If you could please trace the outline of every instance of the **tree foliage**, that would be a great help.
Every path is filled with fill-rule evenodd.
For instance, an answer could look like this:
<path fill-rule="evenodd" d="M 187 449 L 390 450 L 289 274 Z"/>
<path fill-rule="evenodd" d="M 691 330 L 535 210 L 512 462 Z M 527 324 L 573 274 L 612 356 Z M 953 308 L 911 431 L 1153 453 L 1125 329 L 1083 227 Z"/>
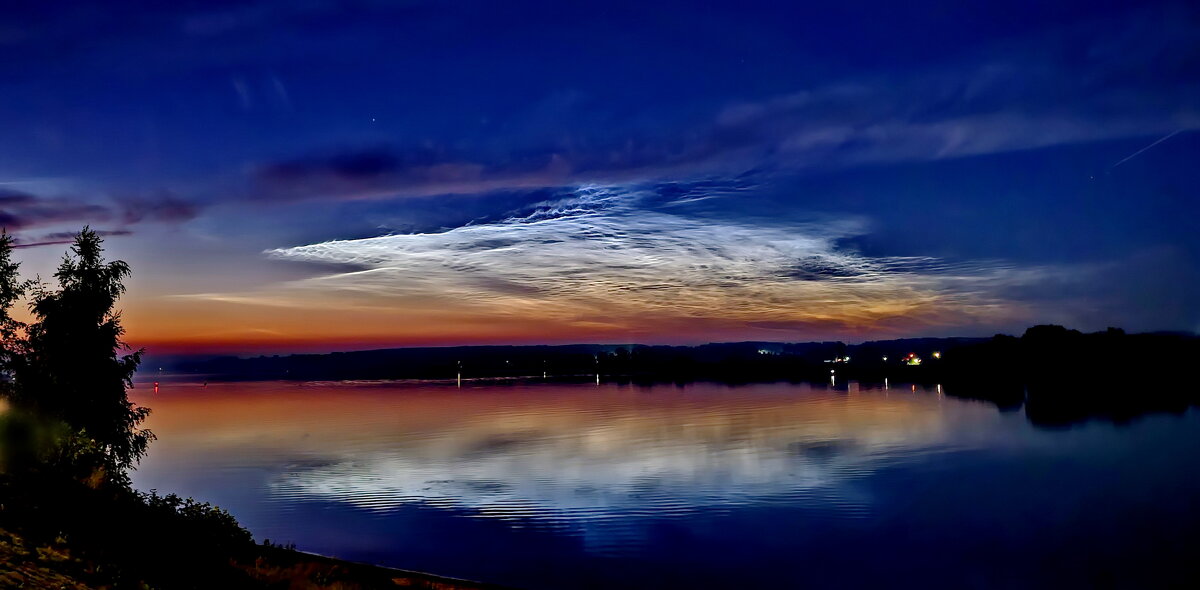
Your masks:
<path fill-rule="evenodd" d="M 23 324 L 12 317 L 10 310 L 23 295 L 27 285 L 19 279 L 19 264 L 11 259 L 14 246 L 14 238 L 0 230 L 0 395 L 8 389 L 12 363 L 21 350 L 19 334 Z"/>
<path fill-rule="evenodd" d="M 7 360 L 13 378 L 8 397 L 14 406 L 42 417 L 59 420 L 70 426 L 80 440 L 66 441 L 65 448 L 84 449 L 76 459 L 99 462 L 112 478 L 121 478 L 144 455 L 154 434 L 139 427 L 150 411 L 132 404 L 125 395 L 141 357 L 141 350 L 123 354 L 129 348 L 121 339 L 124 333 L 116 303 L 125 290 L 123 282 L 130 274 L 130 267 L 123 261 L 105 262 L 100 235 L 86 227 L 77 236 L 55 273 L 56 289 L 37 281 L 32 287 L 29 306 L 34 321 L 26 327 L 24 340 L 15 347 L 20 349 Z M 9 293 L 16 279 L 0 274 L 8 286 L 0 288 L 0 293 Z"/>

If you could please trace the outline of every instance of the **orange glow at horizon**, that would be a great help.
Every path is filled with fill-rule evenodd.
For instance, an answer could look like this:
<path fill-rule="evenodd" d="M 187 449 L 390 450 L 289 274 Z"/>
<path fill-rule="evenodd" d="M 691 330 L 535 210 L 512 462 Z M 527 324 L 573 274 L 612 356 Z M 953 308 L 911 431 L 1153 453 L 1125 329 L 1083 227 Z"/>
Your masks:
<path fill-rule="evenodd" d="M 718 309 L 707 315 L 655 315 L 615 304 L 608 315 L 591 309 L 587 315 L 551 314 L 539 318 L 536 304 L 521 310 L 506 310 L 499 304 L 495 313 L 469 305 L 419 303 L 409 307 L 379 307 L 364 309 L 352 305 L 341 307 L 333 296 L 307 307 L 258 305 L 252 303 L 186 300 L 164 297 L 125 301 L 122 319 L 127 330 L 126 339 L 132 347 L 145 347 L 151 354 L 309 352 L 417 346 L 601 343 L 687 344 L 742 340 L 797 341 L 833 339 L 855 340 L 912 335 L 935 322 L 935 305 L 913 305 L 902 302 L 878 303 L 864 310 L 841 309 L 842 313 L 806 313 L 800 305 L 792 315 L 779 317 L 773 322 L 758 321 L 757 314 Z M 561 304 L 546 303 L 547 310 L 562 312 Z M 907 309 L 908 314 L 896 314 L 891 308 Z"/>
<path fill-rule="evenodd" d="M 675 344 L 754 340 L 771 341 L 855 340 L 928 335 L 932 332 L 1023 324 L 1033 316 L 1031 310 L 996 293 L 1043 280 L 1051 270 L 944 264 L 929 257 L 871 257 L 836 246 L 838 240 L 863 233 L 853 219 L 769 227 L 735 220 L 702 220 L 638 206 L 647 195 L 619 187 L 588 187 L 561 201 L 495 223 L 462 225 L 445 231 L 326 241 L 288 248 L 227 252 L 203 240 L 187 246 L 210 256 L 185 269 L 166 264 L 166 254 L 149 244 L 126 243 L 108 253 L 109 260 L 126 259 L 135 270 L 120 304 L 126 342 L 154 353 L 275 353 L 397 347 L 487 344 L 560 344 L 589 342 Z M 21 272 L 46 274 L 55 262 L 48 252 L 33 253 Z"/>

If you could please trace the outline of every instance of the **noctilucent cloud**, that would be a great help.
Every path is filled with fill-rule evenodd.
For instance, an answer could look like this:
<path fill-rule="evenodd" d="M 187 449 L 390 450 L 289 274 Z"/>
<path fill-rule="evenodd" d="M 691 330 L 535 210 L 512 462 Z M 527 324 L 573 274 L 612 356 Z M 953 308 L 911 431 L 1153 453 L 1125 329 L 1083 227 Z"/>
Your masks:
<path fill-rule="evenodd" d="M 72 232 L 87 224 L 106 233 L 109 256 L 128 260 L 136 271 L 123 305 L 129 341 L 157 352 L 275 352 L 441 344 L 865 339 L 930 335 L 985 335 L 1051 321 L 1083 329 L 1198 330 L 1200 320 L 1200 8 L 1192 2 L 843 2 L 826 4 L 736 2 L 345 2 L 244 1 L 7 6 L 0 30 L 0 224 L 17 237 L 26 275 L 50 275 Z"/>

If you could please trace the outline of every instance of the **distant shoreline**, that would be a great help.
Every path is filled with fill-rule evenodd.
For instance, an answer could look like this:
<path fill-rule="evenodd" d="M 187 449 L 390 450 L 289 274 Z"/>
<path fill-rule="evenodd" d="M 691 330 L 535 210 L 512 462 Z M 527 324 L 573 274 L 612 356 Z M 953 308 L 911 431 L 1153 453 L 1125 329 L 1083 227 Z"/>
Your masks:
<path fill-rule="evenodd" d="M 778 382 L 806 383 L 906 383 L 944 386 L 948 395 L 990 401 L 1003 408 L 1024 407 L 1031 420 L 1051 426 L 1099 416 L 1121 421 L 1148 412 L 1179 411 L 1200 402 L 1200 395 L 1178 386 L 1189 378 L 1188 369 L 1200 355 L 1200 336 L 1178 333 L 1127 334 L 1117 329 L 1085 334 L 1056 325 L 1030 327 L 1021 337 L 1002 335 L 986 338 L 925 338 L 872 341 L 850 346 L 840 342 L 781 343 L 750 342 L 681 346 L 622 345 L 494 346 L 389 349 L 321 354 L 187 359 L 161 364 L 163 380 L 254 381 L 463 384 L 522 382 L 612 382 L 642 385 L 699 382 L 738 384 Z M 155 379 L 153 372 L 137 375 L 140 383 Z"/>

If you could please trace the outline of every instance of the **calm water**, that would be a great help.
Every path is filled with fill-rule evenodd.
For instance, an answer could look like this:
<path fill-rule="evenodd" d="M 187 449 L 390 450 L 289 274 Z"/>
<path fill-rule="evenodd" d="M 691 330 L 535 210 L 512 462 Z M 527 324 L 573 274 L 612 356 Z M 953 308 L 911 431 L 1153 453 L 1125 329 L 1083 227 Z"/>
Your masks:
<path fill-rule="evenodd" d="M 708 384 L 644 387 L 611 385 L 449 385 L 241 383 L 166 386 L 155 396 L 143 384 L 133 398 L 155 410 L 149 424 L 160 437 L 135 476 L 135 485 L 193 496 L 226 507 L 260 539 L 294 543 L 301 549 L 350 559 L 531 588 L 614 587 L 853 587 L 865 585 L 963 587 L 1151 586 L 1197 578 L 1195 557 L 1200 546 L 1200 413 L 1149 416 L 1122 427 L 1095 421 L 1059 431 L 1034 428 L 1020 412 L 1001 412 L 990 404 L 946 398 L 936 390 L 844 388 L 840 390 L 787 384 L 729 387 Z"/>

